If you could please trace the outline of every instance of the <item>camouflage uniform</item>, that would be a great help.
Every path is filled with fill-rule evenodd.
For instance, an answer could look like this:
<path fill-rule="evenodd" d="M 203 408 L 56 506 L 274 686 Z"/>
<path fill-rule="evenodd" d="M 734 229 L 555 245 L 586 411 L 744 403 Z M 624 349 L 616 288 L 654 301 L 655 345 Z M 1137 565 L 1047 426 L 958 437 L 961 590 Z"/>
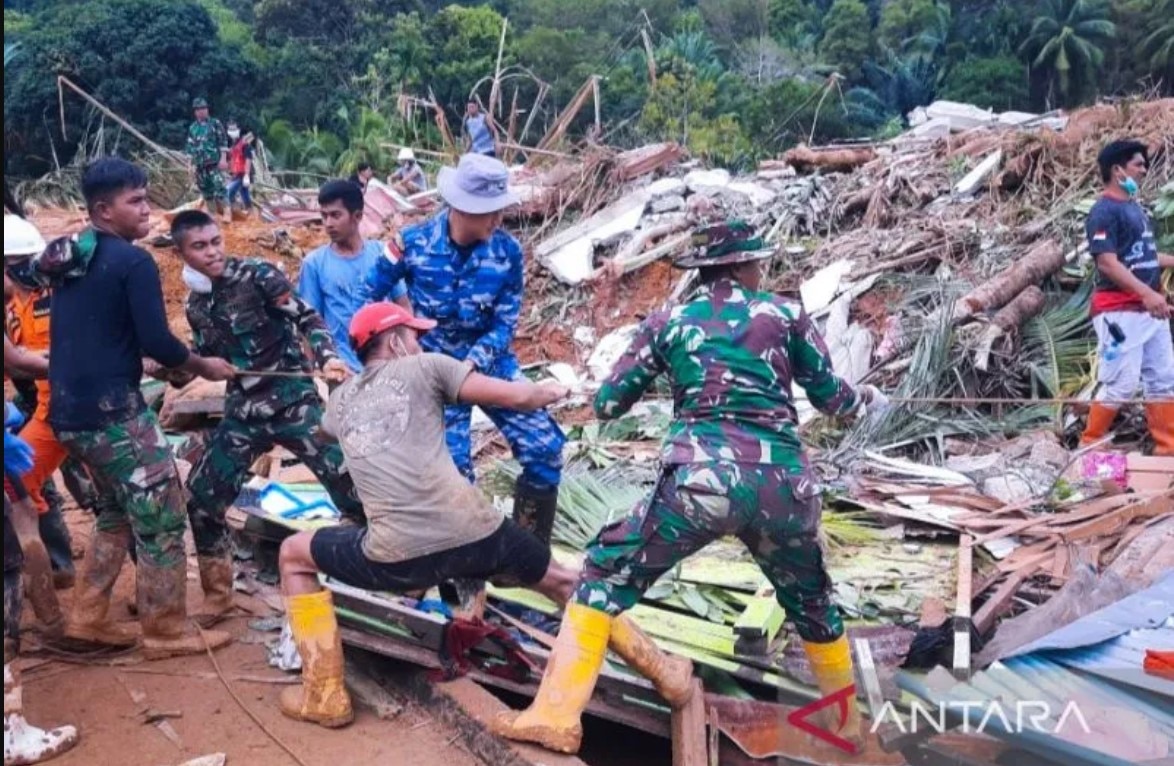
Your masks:
<path fill-rule="evenodd" d="M 388 244 L 387 257 L 380 260 L 367 281 L 368 300 L 382 300 L 403 279 L 415 314 L 436 320 L 438 327 L 419 338 L 423 351 L 440 353 L 471 363 L 478 372 L 509 381 L 521 374 L 511 346 L 521 306 L 523 283 L 523 257 L 519 243 L 499 228 L 488 241 L 463 254 L 453 245 L 448 232 L 448 212 L 443 212 L 429 220 L 403 230 L 402 241 Z M 522 479 L 535 488 L 551 489 L 560 483 L 565 435 L 545 410 L 527 413 L 489 407 L 484 410 L 506 438 L 523 470 Z M 457 466 L 471 482 L 474 476 L 470 442 L 471 407 L 459 405 L 445 408 L 447 445 Z"/>
<path fill-rule="evenodd" d="M 175 566 L 184 560 L 184 536 L 185 522 L 183 492 L 171 447 L 153 412 L 140 405 L 140 409 L 126 418 L 102 428 L 75 432 L 60 430 L 56 432 L 61 443 L 75 458 L 88 467 L 98 495 L 96 506 L 98 531 L 121 535 L 130 526 L 135 536 L 140 561 L 162 568 Z"/>
<path fill-rule="evenodd" d="M 209 117 L 205 122 L 194 121 L 189 128 L 185 151 L 191 160 L 196 173 L 197 185 L 202 197 L 207 203 L 227 203 L 227 188 L 219 166 L 223 156 L 222 151 L 226 151 L 229 147 L 227 132 L 223 125 L 218 119 Z"/>
<path fill-rule="evenodd" d="M 198 554 L 218 555 L 228 551 L 228 537 L 224 519 L 227 506 L 237 498 L 248 470 L 258 456 L 281 444 L 315 472 L 343 514 L 362 522 L 362 510 L 350 476 L 343 467 L 343 455 L 337 443 L 321 441 L 316 433 L 323 417 L 323 405 L 312 378 L 278 378 L 242 376 L 229 381 L 225 417 L 211 437 L 187 484 L 190 492 L 189 513 Z M 320 366 L 337 357 L 333 341 L 321 317 L 295 294 L 285 275 L 263 260 L 228 258 L 223 275 L 213 281 L 212 293 L 191 292 L 186 305 L 197 353 L 225 358 L 240 370 L 309 372 L 313 369 L 301 341 L 306 337 Z"/>
<path fill-rule="evenodd" d="M 857 408 L 858 395 L 833 373 L 826 347 L 801 306 L 770 294 L 750 292 L 731 279 L 719 279 L 702 287 L 686 304 L 649 316 L 595 398 L 595 411 L 601 419 L 617 418 L 628 410 L 661 373 L 669 375 L 676 409 L 662 452 L 663 470 L 647 507 L 638 507 L 627 517 L 606 527 L 589 550 L 575 601 L 614 615 L 632 607 L 647 588 L 679 561 L 720 536 L 735 535 L 748 546 L 804 640 L 826 642 L 839 638 L 844 628 L 831 599 L 832 586 L 824 567 L 817 539 L 821 495 L 797 436 L 797 415 L 790 395 L 793 381 L 806 389 L 812 403 L 826 413 L 845 414 Z"/>

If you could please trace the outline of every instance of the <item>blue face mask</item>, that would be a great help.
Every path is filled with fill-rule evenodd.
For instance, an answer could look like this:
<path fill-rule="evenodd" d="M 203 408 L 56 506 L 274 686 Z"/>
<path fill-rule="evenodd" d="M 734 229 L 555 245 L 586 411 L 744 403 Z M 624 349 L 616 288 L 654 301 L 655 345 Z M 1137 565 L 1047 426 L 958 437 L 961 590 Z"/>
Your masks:
<path fill-rule="evenodd" d="M 1139 192 L 1139 185 L 1132 177 L 1126 176 L 1120 183 L 1121 188 L 1131 199 L 1136 197 Z"/>

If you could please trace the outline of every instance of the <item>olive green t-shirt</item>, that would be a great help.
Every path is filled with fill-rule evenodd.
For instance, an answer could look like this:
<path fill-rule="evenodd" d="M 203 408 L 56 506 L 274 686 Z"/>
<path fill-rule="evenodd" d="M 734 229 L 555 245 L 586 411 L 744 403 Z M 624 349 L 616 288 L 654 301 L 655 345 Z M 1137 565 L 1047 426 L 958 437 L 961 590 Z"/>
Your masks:
<path fill-rule="evenodd" d="M 457 469 L 445 444 L 444 405 L 456 403 L 460 389 L 471 370 L 467 365 L 443 354 L 424 353 L 370 365 L 337 389 L 330 398 L 322 428 L 337 437 L 369 522 L 363 551 L 371 560 L 390 563 L 423 556 L 482 540 L 503 524 L 503 517 Z"/>

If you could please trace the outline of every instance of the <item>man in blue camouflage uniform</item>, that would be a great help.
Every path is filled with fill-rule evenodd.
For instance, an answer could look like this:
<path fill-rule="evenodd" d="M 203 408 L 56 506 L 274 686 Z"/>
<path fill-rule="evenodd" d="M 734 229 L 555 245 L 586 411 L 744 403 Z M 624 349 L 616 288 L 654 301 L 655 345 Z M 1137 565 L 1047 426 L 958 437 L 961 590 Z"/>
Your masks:
<path fill-rule="evenodd" d="M 367 280 L 368 300 L 383 300 L 402 279 L 415 314 L 437 321 L 437 328 L 420 339 L 425 352 L 442 353 L 467 362 L 475 371 L 508 381 L 520 375 L 519 365 L 511 347 L 521 307 L 523 286 L 523 253 L 517 240 L 500 228 L 503 210 L 518 201 L 508 189 L 508 171 L 499 160 L 472 153 L 461 157 L 459 167 L 441 169 L 437 185 L 448 208 L 424 223 L 405 229 L 399 242 L 392 243 Z M 484 410 L 507 439 L 522 469 L 515 491 L 514 520 L 549 543 L 562 467 L 564 434 L 546 410 L 524 413 L 490 407 Z M 460 405 L 446 408 L 447 445 L 457 466 L 471 482 L 474 476 L 470 442 L 470 406 Z"/>
<path fill-rule="evenodd" d="M 231 209 L 228 203 L 227 188 L 223 175 L 228 169 L 229 138 L 223 123 L 210 115 L 207 100 L 197 97 L 192 104 L 195 118 L 189 128 L 185 149 L 191 164 L 191 171 L 200 193 L 209 211 L 221 214 L 227 223 L 231 221 Z"/>
<path fill-rule="evenodd" d="M 333 340 L 321 317 L 293 291 L 292 285 L 276 267 L 262 260 L 225 257 L 219 226 L 203 211 L 187 211 L 175 217 L 170 233 L 185 264 L 183 277 L 191 291 L 185 307 L 197 353 L 228 359 L 241 374 L 228 383 L 225 415 L 190 475 L 188 510 L 205 598 L 199 619 L 210 624 L 231 611 L 233 574 L 230 539 L 225 521 L 226 508 L 235 500 L 254 460 L 277 445 L 285 447 L 314 472 L 345 516 L 361 524 L 364 516 L 350 475 L 344 468 L 340 446 L 317 438 L 324 407 L 311 375 L 313 371 L 302 342 L 304 337 L 325 376 L 341 381 L 347 374 L 347 366 L 338 358 Z M 248 372 L 286 372 L 288 377 L 249 376 Z"/>
<path fill-rule="evenodd" d="M 615 419 L 628 411 L 662 373 L 669 377 L 676 412 L 662 451 L 663 470 L 651 498 L 625 518 L 606 526 L 588 551 L 578 587 L 568 608 L 535 703 L 521 714 L 506 714 L 494 724 L 499 734 L 572 753 L 581 740 L 580 715 L 590 697 L 616 616 L 635 605 L 648 587 L 686 557 L 718 538 L 734 534 L 750 549 L 803 642 L 821 691 L 826 696 L 852 685 L 851 657 L 818 540 L 821 509 L 820 490 L 798 438 L 792 383 L 803 386 L 815 407 L 830 415 L 854 414 L 862 401 L 883 408 L 884 396 L 872 386 L 856 391 L 834 374 L 826 347 L 801 305 L 759 290 L 765 261 L 772 253 L 744 222 L 731 222 L 702 229 L 693 236 L 693 248 L 676 265 L 700 270 L 701 287 L 687 302 L 647 318 L 595 398 L 595 412 L 602 419 Z M 853 742 L 859 739 L 860 720 L 853 700 L 831 726 Z"/>

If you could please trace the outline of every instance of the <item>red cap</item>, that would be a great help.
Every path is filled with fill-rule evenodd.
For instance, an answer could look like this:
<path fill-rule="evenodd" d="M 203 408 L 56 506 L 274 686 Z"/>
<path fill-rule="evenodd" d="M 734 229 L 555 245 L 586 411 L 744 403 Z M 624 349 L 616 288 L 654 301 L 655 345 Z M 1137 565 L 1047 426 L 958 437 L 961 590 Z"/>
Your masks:
<path fill-rule="evenodd" d="M 349 325 L 349 334 L 352 345 L 357 349 L 361 349 L 380 333 L 392 328 L 405 325 L 420 331 L 429 331 L 437 325 L 434 320 L 415 316 L 408 310 L 398 304 L 389 302 L 376 302 L 365 306 L 355 313 Z"/>

